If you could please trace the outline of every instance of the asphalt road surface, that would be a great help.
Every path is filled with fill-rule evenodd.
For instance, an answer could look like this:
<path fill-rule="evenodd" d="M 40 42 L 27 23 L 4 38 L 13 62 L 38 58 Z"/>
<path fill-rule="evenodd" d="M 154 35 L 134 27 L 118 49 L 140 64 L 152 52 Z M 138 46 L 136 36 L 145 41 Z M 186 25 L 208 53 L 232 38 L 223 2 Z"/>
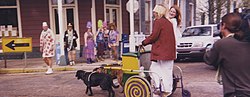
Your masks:
<path fill-rule="evenodd" d="M 46 75 L 43 73 L 38 73 L 16 74 L 0 74 L 0 97 L 89 97 L 85 93 L 86 87 L 81 80 L 77 80 L 75 76 L 75 71 L 67 71 L 62 72 L 56 72 L 51 75 Z M 183 72 L 182 76 L 184 84 L 184 89 L 190 91 L 192 97 L 223 97 L 222 92 L 222 87 L 216 83 L 215 76 L 216 71 L 211 67 L 206 65 L 202 62 L 181 62 L 174 64 L 180 66 Z M 108 92 L 102 90 L 98 87 L 93 88 L 94 97 L 108 97 Z M 181 97 L 181 88 L 177 88 L 172 97 Z M 123 89 L 118 87 L 118 89 L 114 89 L 116 93 L 116 97 L 123 97 L 123 94 L 119 92 Z M 181 82 L 178 82 L 179 87 Z"/>

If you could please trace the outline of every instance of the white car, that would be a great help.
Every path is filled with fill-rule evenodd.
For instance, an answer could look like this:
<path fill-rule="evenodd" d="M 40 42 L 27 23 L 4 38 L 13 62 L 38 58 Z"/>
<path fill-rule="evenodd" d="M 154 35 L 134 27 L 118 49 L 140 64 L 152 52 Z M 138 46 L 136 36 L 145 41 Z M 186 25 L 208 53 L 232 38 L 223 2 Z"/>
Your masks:
<path fill-rule="evenodd" d="M 182 37 L 178 39 L 177 44 L 177 59 L 195 58 L 199 58 L 202 59 L 204 54 L 206 50 L 207 49 L 212 47 L 213 43 L 219 39 L 220 39 L 220 32 L 217 28 L 217 25 L 215 24 L 211 24 L 209 25 L 203 25 L 187 27 L 182 34 Z"/>

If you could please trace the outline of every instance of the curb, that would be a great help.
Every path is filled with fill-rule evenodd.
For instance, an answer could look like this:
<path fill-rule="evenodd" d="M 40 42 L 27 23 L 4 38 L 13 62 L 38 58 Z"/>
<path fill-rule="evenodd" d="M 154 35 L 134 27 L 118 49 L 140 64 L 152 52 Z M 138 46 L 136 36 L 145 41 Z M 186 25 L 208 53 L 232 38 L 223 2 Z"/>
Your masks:
<path fill-rule="evenodd" d="M 46 72 L 47 69 L 43 68 L 42 69 L 40 68 L 13 68 L 9 69 L 0 69 L 0 74 L 4 74 L 17 73 L 26 73 L 41 72 Z M 75 69 L 73 68 L 55 68 L 52 70 L 59 71 L 71 71 Z"/>
<path fill-rule="evenodd" d="M 96 63 L 90 64 L 80 64 L 73 66 L 53 66 L 53 71 L 75 71 L 79 70 L 92 71 L 94 68 L 99 67 L 104 64 L 111 64 L 115 62 L 108 60 L 105 62 Z M 32 68 L 26 68 L 28 67 L 22 68 L 0 68 L 0 74 L 6 74 L 21 73 L 28 73 L 41 72 L 45 72 L 47 71 L 47 67 L 46 69 L 47 66 L 38 66 L 40 67 Z"/>
<path fill-rule="evenodd" d="M 47 69 L 45 68 L 11 68 L 7 69 L 9 68 L 5 69 L 1 68 L 0 70 L 0 74 L 6 74 L 21 73 L 27 73 L 42 72 L 46 72 Z M 56 67 L 52 69 L 55 71 L 74 71 L 82 69 L 83 70 L 92 70 L 96 67 L 98 66 L 84 66 L 82 67 Z"/>

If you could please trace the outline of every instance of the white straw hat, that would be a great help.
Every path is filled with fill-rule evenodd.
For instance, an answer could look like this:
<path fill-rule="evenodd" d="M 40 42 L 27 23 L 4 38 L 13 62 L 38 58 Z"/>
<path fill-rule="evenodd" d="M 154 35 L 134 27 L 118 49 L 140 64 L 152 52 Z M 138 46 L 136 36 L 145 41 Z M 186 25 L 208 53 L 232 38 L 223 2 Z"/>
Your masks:
<path fill-rule="evenodd" d="M 48 26 L 47 23 L 48 22 L 44 22 L 43 21 L 42 26 Z"/>
<path fill-rule="evenodd" d="M 70 23 L 67 25 L 72 27 L 72 24 Z"/>

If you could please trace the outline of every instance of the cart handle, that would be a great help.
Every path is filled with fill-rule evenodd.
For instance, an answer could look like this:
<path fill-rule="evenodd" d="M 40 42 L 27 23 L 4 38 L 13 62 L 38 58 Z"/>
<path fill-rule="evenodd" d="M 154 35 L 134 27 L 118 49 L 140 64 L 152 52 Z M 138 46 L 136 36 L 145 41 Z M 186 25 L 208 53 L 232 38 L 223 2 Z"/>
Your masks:
<path fill-rule="evenodd" d="M 145 49 L 143 45 L 139 45 L 138 48 L 138 52 L 137 50 L 138 54 L 137 53 L 138 57 L 139 59 L 141 54 L 141 53 L 145 52 Z"/>

